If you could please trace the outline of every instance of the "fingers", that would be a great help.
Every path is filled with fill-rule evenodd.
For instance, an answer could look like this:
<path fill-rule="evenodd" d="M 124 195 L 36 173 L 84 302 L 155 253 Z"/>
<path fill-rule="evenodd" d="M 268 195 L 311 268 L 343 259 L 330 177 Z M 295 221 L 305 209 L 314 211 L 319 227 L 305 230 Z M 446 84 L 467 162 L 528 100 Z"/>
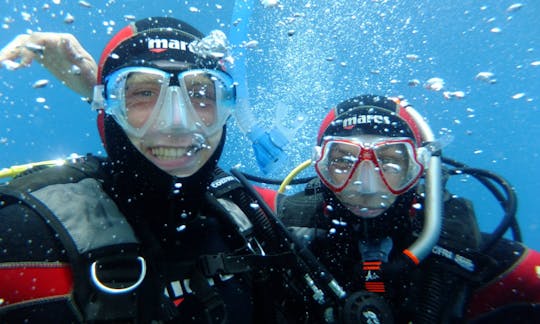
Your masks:
<path fill-rule="evenodd" d="M 87 52 L 73 35 L 65 33 L 66 34 L 52 34 L 45 38 L 46 40 L 44 55 L 39 58 L 40 62 L 45 67 L 59 79 L 72 89 L 85 97 L 92 96 L 94 86 L 96 82 L 97 66 L 91 55 Z"/>
<path fill-rule="evenodd" d="M 37 45 L 33 47 L 27 47 L 28 42 L 30 35 L 22 34 L 24 35 L 19 35 L 2 49 L 0 52 L 0 67 L 3 66 L 9 69 L 13 69 L 14 70 L 23 67 L 29 66 L 36 57 Z"/>
<path fill-rule="evenodd" d="M 15 70 L 22 67 L 29 66 L 33 60 L 37 61 L 57 78 L 78 93 L 86 97 L 91 96 L 96 80 L 96 74 L 97 68 L 95 60 L 92 57 L 81 45 L 73 35 L 66 33 L 42 32 L 36 32 L 31 34 L 24 34 L 18 36 L 0 51 L 0 61 L 1 65 L 9 69 Z"/>
<path fill-rule="evenodd" d="M 20 51 L 20 63 L 22 67 L 26 67 L 31 65 L 32 61 L 36 58 L 36 53 L 25 48 L 22 48 Z"/>
<path fill-rule="evenodd" d="M 66 59 L 67 59 L 73 64 L 77 64 L 84 59 L 83 55 L 81 54 L 82 48 L 76 39 L 70 34 L 65 34 L 60 41 L 60 46 L 61 50 L 64 54 Z"/>
<path fill-rule="evenodd" d="M 17 56 L 18 49 L 21 45 L 25 43 L 27 38 L 28 38 L 28 35 L 19 35 L 9 43 L 3 48 L 0 51 L 0 60 L 10 59 L 11 60 L 12 60 L 18 57 Z"/>

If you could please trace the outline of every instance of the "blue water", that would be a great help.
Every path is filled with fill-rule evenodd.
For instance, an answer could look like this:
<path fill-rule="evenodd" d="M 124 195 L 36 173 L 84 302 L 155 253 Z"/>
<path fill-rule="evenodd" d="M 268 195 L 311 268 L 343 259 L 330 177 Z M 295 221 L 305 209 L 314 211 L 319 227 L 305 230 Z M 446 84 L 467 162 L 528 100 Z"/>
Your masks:
<path fill-rule="evenodd" d="M 444 150 L 445 155 L 475 167 L 484 168 L 502 175 L 514 186 L 519 198 L 518 216 L 525 242 L 533 248 L 540 249 L 540 219 L 536 204 L 540 170 L 540 119 L 539 115 L 540 85 L 540 35 L 538 25 L 540 2 L 534 0 L 522 1 L 519 10 L 506 10 L 518 2 L 496 0 L 428 1 L 405 0 L 399 1 L 294 1 L 282 0 L 279 6 L 267 7 L 255 0 L 249 24 L 249 39 L 259 43 L 246 50 L 247 74 L 251 106 L 263 126 L 270 127 L 277 104 L 289 106 L 292 113 L 303 112 L 307 121 L 288 148 L 289 160 L 273 177 L 282 177 L 296 165 L 310 157 L 318 124 L 331 106 L 349 97 L 365 93 L 405 96 L 428 121 L 436 133 L 451 133 L 455 138 Z M 95 128 L 95 112 L 38 65 L 21 71 L 0 70 L 0 167 L 68 156 L 72 153 L 104 153 Z M 125 14 L 140 18 L 152 15 L 171 15 L 191 23 L 206 33 L 214 29 L 229 30 L 234 1 L 163 1 L 166 5 L 143 1 L 89 1 L 90 9 L 75 1 L 25 1 L 1 0 L 0 45 L 7 44 L 15 35 L 29 31 L 53 31 L 74 33 L 94 57 L 98 57 L 111 34 L 126 24 Z M 501 209 L 487 191 L 466 176 L 449 181 L 453 193 L 473 199 L 483 229 L 492 230 L 502 216 Z M 226 169 L 240 164 L 245 171 L 259 174 L 249 145 L 232 119 L 222 164 Z M 438 92 L 423 87 L 427 80 L 436 77 L 444 80 L 444 88 Z M 48 87 L 34 89 L 31 84 L 40 79 L 50 79 Z M 475 78 L 481 72 L 491 72 L 494 83 Z M 445 98 L 444 91 L 462 93 L 464 98 Z M 64 21 L 68 13 L 74 17 L 72 24 Z M 418 86 L 408 85 L 413 80 L 418 80 Z"/>

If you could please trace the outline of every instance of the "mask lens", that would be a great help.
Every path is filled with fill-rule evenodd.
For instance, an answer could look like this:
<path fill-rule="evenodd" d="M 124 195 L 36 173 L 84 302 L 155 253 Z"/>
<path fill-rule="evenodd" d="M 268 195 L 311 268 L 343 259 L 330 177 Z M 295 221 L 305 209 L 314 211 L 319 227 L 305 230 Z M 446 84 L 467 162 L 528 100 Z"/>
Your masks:
<path fill-rule="evenodd" d="M 217 97 L 217 87 L 215 79 L 208 73 L 200 72 L 186 73 L 182 79 L 191 104 L 201 121 L 207 126 L 213 125 L 218 120 L 217 112 L 218 108 Z"/>
<path fill-rule="evenodd" d="M 378 162 L 381 174 L 386 184 L 392 191 L 396 192 L 401 191 L 406 188 L 418 178 L 423 169 L 416 159 L 415 149 L 413 143 L 408 140 L 401 140 L 399 141 L 386 141 L 376 145 L 373 150 Z"/>
<path fill-rule="evenodd" d="M 133 127 L 140 128 L 146 123 L 156 108 L 158 100 L 162 91 L 164 84 L 169 82 L 164 75 L 136 72 L 132 72 L 127 75 L 124 89 L 125 97 L 125 110 L 127 118 L 127 122 Z"/>
<path fill-rule="evenodd" d="M 361 148 L 360 146 L 345 142 L 335 141 L 330 141 L 323 145 L 320 159 L 315 163 L 316 170 L 325 183 L 335 190 L 340 190 L 346 184 L 352 173 L 354 168 L 357 163 Z"/>
<path fill-rule="evenodd" d="M 107 113 L 113 116 L 118 123 L 127 133 L 137 136 L 141 136 L 146 130 L 148 122 L 153 115 L 157 114 L 158 103 L 169 83 L 169 74 L 163 71 L 156 69 L 144 67 L 128 67 L 116 71 L 106 78 L 105 82 Z"/>

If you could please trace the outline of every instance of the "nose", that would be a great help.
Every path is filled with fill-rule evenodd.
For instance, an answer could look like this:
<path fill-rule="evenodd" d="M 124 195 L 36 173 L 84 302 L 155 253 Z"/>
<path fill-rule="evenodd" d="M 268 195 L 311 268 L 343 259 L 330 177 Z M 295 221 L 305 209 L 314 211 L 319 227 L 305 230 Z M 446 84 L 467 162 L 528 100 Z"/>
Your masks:
<path fill-rule="evenodd" d="M 180 86 L 170 86 L 167 90 L 166 96 L 164 102 L 163 112 L 161 118 L 161 122 L 164 126 L 174 128 L 188 128 L 187 121 L 188 121 L 187 110 L 182 99 L 183 97 Z"/>
<path fill-rule="evenodd" d="M 368 160 L 363 160 L 360 164 L 355 171 L 351 179 L 351 184 L 359 193 L 366 194 L 370 194 L 378 192 L 381 189 L 382 181 L 376 167 L 372 161 Z"/>

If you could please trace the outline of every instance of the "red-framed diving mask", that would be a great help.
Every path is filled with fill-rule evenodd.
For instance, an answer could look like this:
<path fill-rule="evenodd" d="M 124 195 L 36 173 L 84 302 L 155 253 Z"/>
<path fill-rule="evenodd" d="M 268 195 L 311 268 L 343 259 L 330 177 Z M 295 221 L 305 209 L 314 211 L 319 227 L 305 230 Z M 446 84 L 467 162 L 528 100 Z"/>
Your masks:
<path fill-rule="evenodd" d="M 423 147 L 417 148 L 411 138 L 385 137 L 370 135 L 362 135 L 355 137 L 344 137 L 326 136 L 321 146 L 316 148 L 317 154 L 315 165 L 315 169 L 321 180 L 329 189 L 336 193 L 346 190 L 356 192 L 360 194 L 370 194 L 388 192 L 397 195 L 404 193 L 414 185 L 422 175 L 430 152 Z"/>

